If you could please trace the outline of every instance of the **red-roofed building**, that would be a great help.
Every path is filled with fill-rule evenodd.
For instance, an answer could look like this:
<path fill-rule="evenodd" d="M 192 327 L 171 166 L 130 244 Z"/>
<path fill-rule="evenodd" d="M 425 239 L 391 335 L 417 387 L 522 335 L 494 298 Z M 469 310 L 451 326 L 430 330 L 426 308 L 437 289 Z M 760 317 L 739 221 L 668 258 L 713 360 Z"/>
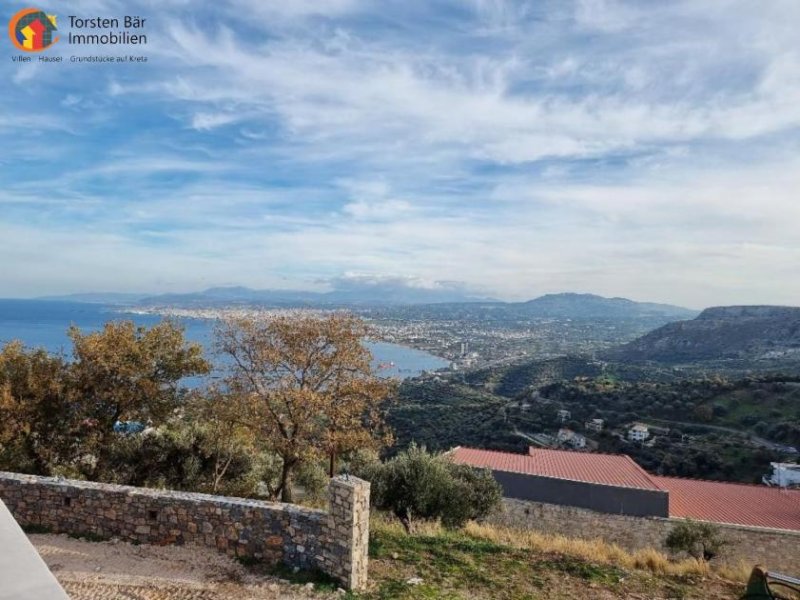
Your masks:
<path fill-rule="evenodd" d="M 764 486 L 682 479 L 650 475 L 626 455 L 613 455 L 531 448 L 527 455 L 458 447 L 450 452 L 453 462 L 489 469 L 503 488 L 505 497 L 536 502 L 579 507 L 612 514 L 682 518 L 736 525 L 800 531 L 800 490 L 783 490 Z"/>
<path fill-rule="evenodd" d="M 614 455 L 531 448 L 527 455 L 459 447 L 451 451 L 450 456 L 455 463 L 490 469 L 503 490 L 506 497 L 532 501 L 580 507 L 607 513 L 640 516 L 668 516 L 668 495 L 653 480 L 651 476 L 626 455 Z"/>
<path fill-rule="evenodd" d="M 653 476 L 654 481 L 663 489 L 669 492 L 669 515 L 673 517 L 738 525 L 800 531 L 800 490 L 788 490 L 759 485 L 751 485 Z"/>
<path fill-rule="evenodd" d="M 559 450 L 530 448 L 528 455 L 459 447 L 451 451 L 453 462 L 488 468 L 494 471 L 503 471 L 623 487 L 656 490 L 660 489 L 649 474 L 627 455 L 619 455 L 592 453 L 581 453 L 565 450 Z"/>

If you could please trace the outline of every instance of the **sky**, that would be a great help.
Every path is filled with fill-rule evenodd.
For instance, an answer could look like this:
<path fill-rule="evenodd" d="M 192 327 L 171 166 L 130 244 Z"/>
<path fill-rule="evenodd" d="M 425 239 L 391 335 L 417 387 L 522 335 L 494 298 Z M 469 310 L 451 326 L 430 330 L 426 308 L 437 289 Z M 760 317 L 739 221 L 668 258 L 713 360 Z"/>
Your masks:
<path fill-rule="evenodd" d="M 60 41 L 45 53 L 64 57 L 64 64 L 13 64 L 14 49 L 4 33 L 0 52 L 0 298 L 94 291 L 164 293 L 231 285 L 324 291 L 356 284 L 464 289 L 477 295 L 520 301 L 553 292 L 586 292 L 702 308 L 711 305 L 759 303 L 800 305 L 800 1 L 670 0 L 655 2 L 612 0 L 215 0 L 62 0 L 39 8 L 58 15 Z M 67 45 L 68 15 L 121 17 L 127 14 L 146 17 L 147 46 L 94 50 Z M 73 64 L 70 55 L 127 53 L 148 55 L 147 64 Z M 23 7 L 5 1 L 0 9 L 2 24 Z"/>

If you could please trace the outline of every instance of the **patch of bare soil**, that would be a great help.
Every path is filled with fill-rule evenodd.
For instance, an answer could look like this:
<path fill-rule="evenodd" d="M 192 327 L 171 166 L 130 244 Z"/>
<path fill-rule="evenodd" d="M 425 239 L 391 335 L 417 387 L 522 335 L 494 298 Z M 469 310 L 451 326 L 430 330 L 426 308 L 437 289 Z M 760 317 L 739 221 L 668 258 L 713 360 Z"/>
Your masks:
<path fill-rule="evenodd" d="M 33 534 L 30 539 L 51 570 L 73 600 L 266 600 L 279 599 L 300 600 L 337 597 L 335 593 L 316 592 L 311 584 L 302 587 L 274 577 L 255 574 L 234 560 L 211 549 L 195 546 L 165 546 L 133 545 L 116 541 L 92 542 L 74 539 L 64 535 Z"/>

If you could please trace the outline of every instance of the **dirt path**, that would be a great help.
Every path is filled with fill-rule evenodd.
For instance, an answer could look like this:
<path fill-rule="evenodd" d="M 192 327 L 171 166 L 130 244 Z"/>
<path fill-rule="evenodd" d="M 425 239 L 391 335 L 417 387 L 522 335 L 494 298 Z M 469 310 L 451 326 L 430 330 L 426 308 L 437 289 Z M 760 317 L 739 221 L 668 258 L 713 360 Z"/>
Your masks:
<path fill-rule="evenodd" d="M 253 600 L 292 599 L 301 600 L 339 597 L 334 593 L 318 593 L 308 586 L 294 585 L 274 577 L 253 574 L 237 562 L 210 549 L 191 546 L 176 547 L 136 546 L 126 543 L 81 541 L 62 535 L 38 535 L 31 535 L 30 539 L 72 600 Z"/>
<path fill-rule="evenodd" d="M 665 423 L 683 426 L 697 426 L 706 428 L 715 431 L 734 434 L 751 442 L 755 445 L 763 447 L 774 451 L 785 452 L 788 446 L 784 444 L 777 443 L 758 436 L 748 431 L 737 429 L 730 427 L 694 422 L 689 422 L 657 418 L 646 418 L 642 420 L 648 420 L 657 423 Z"/>

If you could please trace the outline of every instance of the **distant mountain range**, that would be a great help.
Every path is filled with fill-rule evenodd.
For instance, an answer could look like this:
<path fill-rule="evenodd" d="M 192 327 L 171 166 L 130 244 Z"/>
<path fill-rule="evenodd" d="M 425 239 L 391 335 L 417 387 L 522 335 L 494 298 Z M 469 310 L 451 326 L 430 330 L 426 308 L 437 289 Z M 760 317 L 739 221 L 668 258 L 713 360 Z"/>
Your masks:
<path fill-rule="evenodd" d="M 686 308 L 665 304 L 636 302 L 625 298 L 607 298 L 591 294 L 562 293 L 558 294 L 550 294 L 519 304 L 519 309 L 527 315 L 539 317 L 568 318 L 606 318 L 661 317 L 683 319 L 695 316 L 698 312 Z"/>
<path fill-rule="evenodd" d="M 218 287 L 195 293 L 167 294 L 142 298 L 138 303 L 144 305 L 160 306 L 164 305 L 189 307 L 194 306 L 223 305 L 253 305 L 283 307 L 307 306 L 322 307 L 383 305 L 407 305 L 433 303 L 485 301 L 487 299 L 473 297 L 454 289 L 422 288 L 407 287 L 388 289 L 379 287 L 369 288 L 335 290 L 330 292 L 321 292 L 290 290 L 256 290 L 244 287 Z"/>
<path fill-rule="evenodd" d="M 40 299 L 117 305 L 164 306 L 188 308 L 232 306 L 239 305 L 277 307 L 418 306 L 424 311 L 426 307 L 436 313 L 475 311 L 490 314 L 494 317 L 500 312 L 506 317 L 543 318 L 604 319 L 637 318 L 685 319 L 697 315 L 695 311 L 673 305 L 637 302 L 623 298 L 607 298 L 591 294 L 562 293 L 545 295 L 527 302 L 504 302 L 471 296 L 456 289 L 435 289 L 407 287 L 389 290 L 377 288 L 373 290 L 337 290 L 329 292 L 316 292 L 292 290 L 256 290 L 244 287 L 217 287 L 194 293 L 164 294 L 156 296 L 141 294 L 88 293 L 48 297 Z"/>
<path fill-rule="evenodd" d="M 650 361 L 668 363 L 685 363 L 701 361 L 738 359 L 751 360 L 800 360 L 800 308 L 773 306 L 732 306 L 705 309 L 696 319 L 669 323 L 633 341 L 606 353 L 606 358 L 628 361 Z"/>

